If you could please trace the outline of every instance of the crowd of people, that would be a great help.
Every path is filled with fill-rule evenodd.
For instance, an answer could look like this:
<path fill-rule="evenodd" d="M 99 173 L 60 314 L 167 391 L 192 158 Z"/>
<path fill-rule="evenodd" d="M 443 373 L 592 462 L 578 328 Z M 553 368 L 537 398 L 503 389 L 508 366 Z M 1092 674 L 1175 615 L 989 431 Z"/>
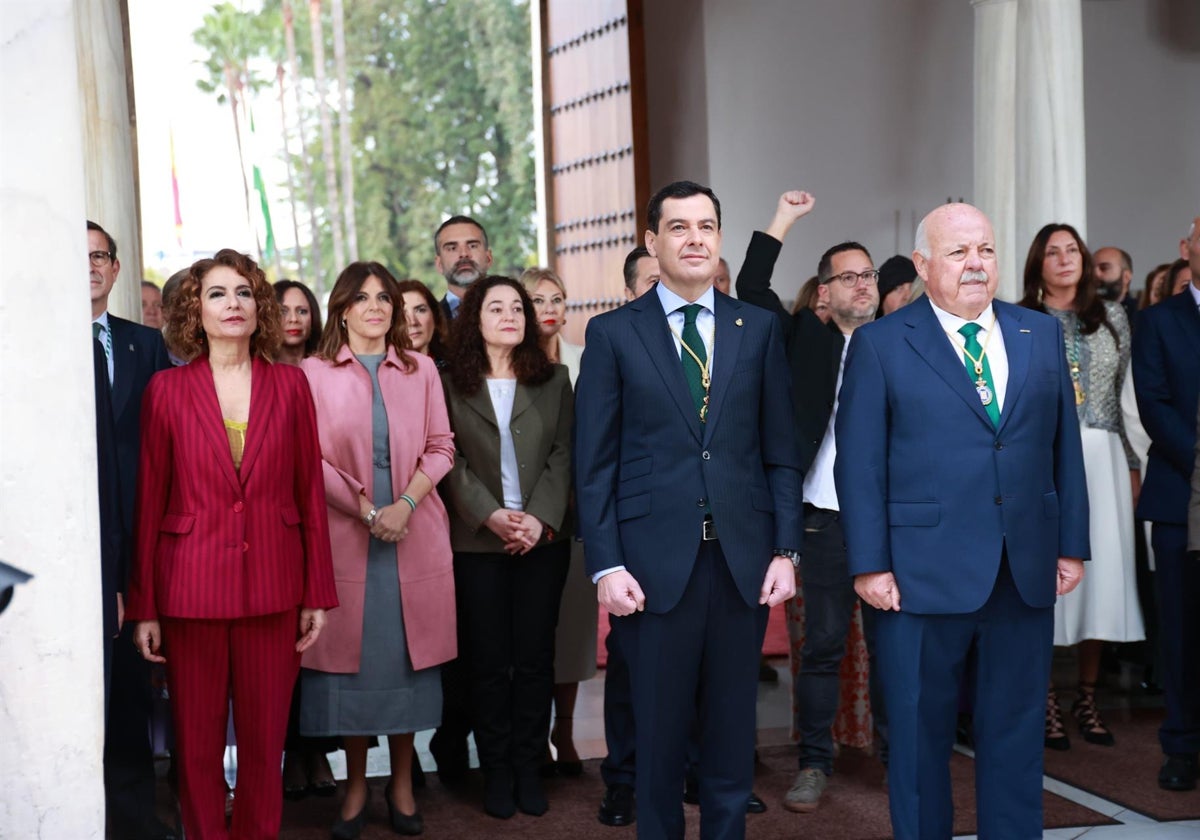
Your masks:
<path fill-rule="evenodd" d="M 454 215 L 434 232 L 434 264 L 448 283 L 444 298 L 372 261 L 354 261 L 339 274 L 324 308 L 304 283 L 268 280 L 251 258 L 227 248 L 142 291 L 143 326 L 106 311 L 120 268 L 115 239 L 88 222 L 105 597 L 106 795 L 113 837 L 175 837 L 155 816 L 153 753 L 147 736 L 152 668 L 164 668 L 173 725 L 172 770 L 188 838 L 275 838 L 285 799 L 338 795 L 327 754 L 344 749 L 347 783 L 331 820 L 333 838 L 358 838 L 368 815 L 367 750 L 384 737 L 392 769 L 382 795 L 395 833 L 422 834 L 415 732 L 437 729 L 429 746 L 443 785 L 465 781 L 472 732 L 483 779 L 482 810 L 498 819 L 546 813 L 545 776 L 583 773 L 572 724 L 579 683 L 596 674 L 596 601 L 609 612 L 600 821 L 651 838 L 682 838 L 684 801 L 700 804 L 701 836 L 744 837 L 746 816 L 769 807 L 752 790 L 759 658 L 770 607 L 789 604 L 799 767 L 781 806 L 801 814 L 819 809 L 832 773 L 846 639 L 861 627 L 875 752 L 887 769 L 893 830 L 898 838 L 950 837 L 949 756 L 958 729 L 976 746 L 980 836 L 1041 836 L 1042 750 L 1069 750 L 1072 734 L 1105 747 L 1119 743 L 1096 698 L 1105 644 L 1149 639 L 1146 663 L 1166 693 L 1159 786 L 1177 792 L 1196 788 L 1200 729 L 1200 618 L 1189 607 L 1200 587 L 1200 217 L 1180 244 L 1181 260 L 1156 267 L 1135 295 L 1130 255 L 1112 246 L 1090 250 L 1071 224 L 1047 224 L 1030 244 L 1019 303 L 996 301 L 997 255 L 989 219 L 969 204 L 944 204 L 921 221 L 913 251 L 876 265 L 867 247 L 851 239 L 830 246 L 790 307 L 770 285 L 788 231 L 816 205 L 808 192 L 784 192 L 765 231 L 755 231 L 730 298 L 718 198 L 709 188 L 684 180 L 651 198 L 644 241 L 623 263 L 627 304 L 590 319 L 584 348 L 563 339 L 569 284 L 549 267 L 494 275 L 487 233 L 475 219 Z M 1050 679 L 1053 646 L 1074 647 L 1078 675 L 1067 714 Z M 231 720 L 238 750 L 236 791 L 231 801 L 221 765 Z"/>

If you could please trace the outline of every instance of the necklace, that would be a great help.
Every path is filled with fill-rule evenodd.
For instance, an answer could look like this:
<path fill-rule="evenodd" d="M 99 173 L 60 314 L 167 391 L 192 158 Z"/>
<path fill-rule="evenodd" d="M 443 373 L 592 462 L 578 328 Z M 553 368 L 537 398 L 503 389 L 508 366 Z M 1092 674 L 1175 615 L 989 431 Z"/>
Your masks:
<path fill-rule="evenodd" d="M 697 354 L 687 343 L 679 332 L 668 323 L 669 328 L 679 341 L 682 347 L 692 358 L 700 369 L 701 375 L 701 383 L 705 393 L 702 406 L 700 410 L 700 422 L 706 422 L 707 414 L 709 407 L 709 396 L 711 381 L 711 353 L 703 362 Z M 715 333 L 712 342 L 715 348 Z"/>
<path fill-rule="evenodd" d="M 994 396 L 992 389 L 987 383 L 983 373 L 983 366 L 990 340 L 995 331 L 996 319 L 994 314 L 992 325 L 987 330 L 987 335 L 977 359 L 966 347 L 966 338 L 960 333 L 954 333 L 943 328 L 946 333 L 957 346 L 954 335 L 964 338 L 962 349 L 964 353 L 972 363 L 976 378 L 974 385 L 982 405 L 986 407 L 992 403 Z"/>

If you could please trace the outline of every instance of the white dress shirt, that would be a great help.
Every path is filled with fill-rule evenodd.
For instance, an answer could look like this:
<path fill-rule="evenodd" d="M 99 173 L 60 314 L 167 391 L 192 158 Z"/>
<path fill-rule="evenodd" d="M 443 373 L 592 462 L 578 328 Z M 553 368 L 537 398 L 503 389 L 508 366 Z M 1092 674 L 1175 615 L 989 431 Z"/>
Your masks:
<path fill-rule="evenodd" d="M 510 510 L 523 511 L 523 501 L 519 478 L 519 467 L 511 427 L 511 417 L 515 399 L 516 379 L 487 379 L 489 394 L 497 422 L 500 440 L 501 483 L 504 507 Z"/>
<path fill-rule="evenodd" d="M 842 348 L 835 388 L 835 400 L 825 432 L 816 456 L 805 477 L 803 487 L 803 501 L 816 507 L 835 511 L 840 510 L 837 497 L 833 470 L 836 457 L 835 425 L 850 335 L 845 335 L 845 340 Z"/>

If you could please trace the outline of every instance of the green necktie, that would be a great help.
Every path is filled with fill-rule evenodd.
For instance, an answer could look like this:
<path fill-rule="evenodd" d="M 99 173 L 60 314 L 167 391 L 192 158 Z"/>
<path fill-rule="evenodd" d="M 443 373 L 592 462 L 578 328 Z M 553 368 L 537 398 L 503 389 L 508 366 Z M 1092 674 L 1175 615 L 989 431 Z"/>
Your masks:
<path fill-rule="evenodd" d="M 696 325 L 696 320 L 703 307 L 694 303 L 680 308 L 684 315 L 684 328 L 682 332 L 682 343 L 687 346 L 681 350 L 681 359 L 687 383 L 701 422 L 705 420 L 705 408 L 708 392 L 704 383 L 705 375 L 701 366 L 707 359 L 707 352 Z M 691 348 L 690 354 L 687 348 Z"/>
<path fill-rule="evenodd" d="M 1000 410 L 989 362 L 976 336 L 982 328 L 979 324 L 970 322 L 963 325 L 958 332 L 965 338 L 965 347 L 964 362 L 966 370 L 993 425 L 998 426 L 1000 419 Z M 979 360 L 981 367 L 977 369 L 975 360 Z"/>
<path fill-rule="evenodd" d="M 93 322 L 92 325 L 93 339 L 100 339 L 100 334 L 103 328 L 99 322 Z"/>

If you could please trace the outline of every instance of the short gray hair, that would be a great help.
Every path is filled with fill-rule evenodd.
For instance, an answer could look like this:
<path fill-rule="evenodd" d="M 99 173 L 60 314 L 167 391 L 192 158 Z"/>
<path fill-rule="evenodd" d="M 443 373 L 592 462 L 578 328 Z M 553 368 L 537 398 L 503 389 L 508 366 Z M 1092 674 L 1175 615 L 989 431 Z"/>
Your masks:
<path fill-rule="evenodd" d="M 928 215 L 918 225 L 915 235 L 914 247 L 914 251 L 919 253 L 927 259 L 931 259 L 931 251 L 926 230 L 926 222 Z"/>

